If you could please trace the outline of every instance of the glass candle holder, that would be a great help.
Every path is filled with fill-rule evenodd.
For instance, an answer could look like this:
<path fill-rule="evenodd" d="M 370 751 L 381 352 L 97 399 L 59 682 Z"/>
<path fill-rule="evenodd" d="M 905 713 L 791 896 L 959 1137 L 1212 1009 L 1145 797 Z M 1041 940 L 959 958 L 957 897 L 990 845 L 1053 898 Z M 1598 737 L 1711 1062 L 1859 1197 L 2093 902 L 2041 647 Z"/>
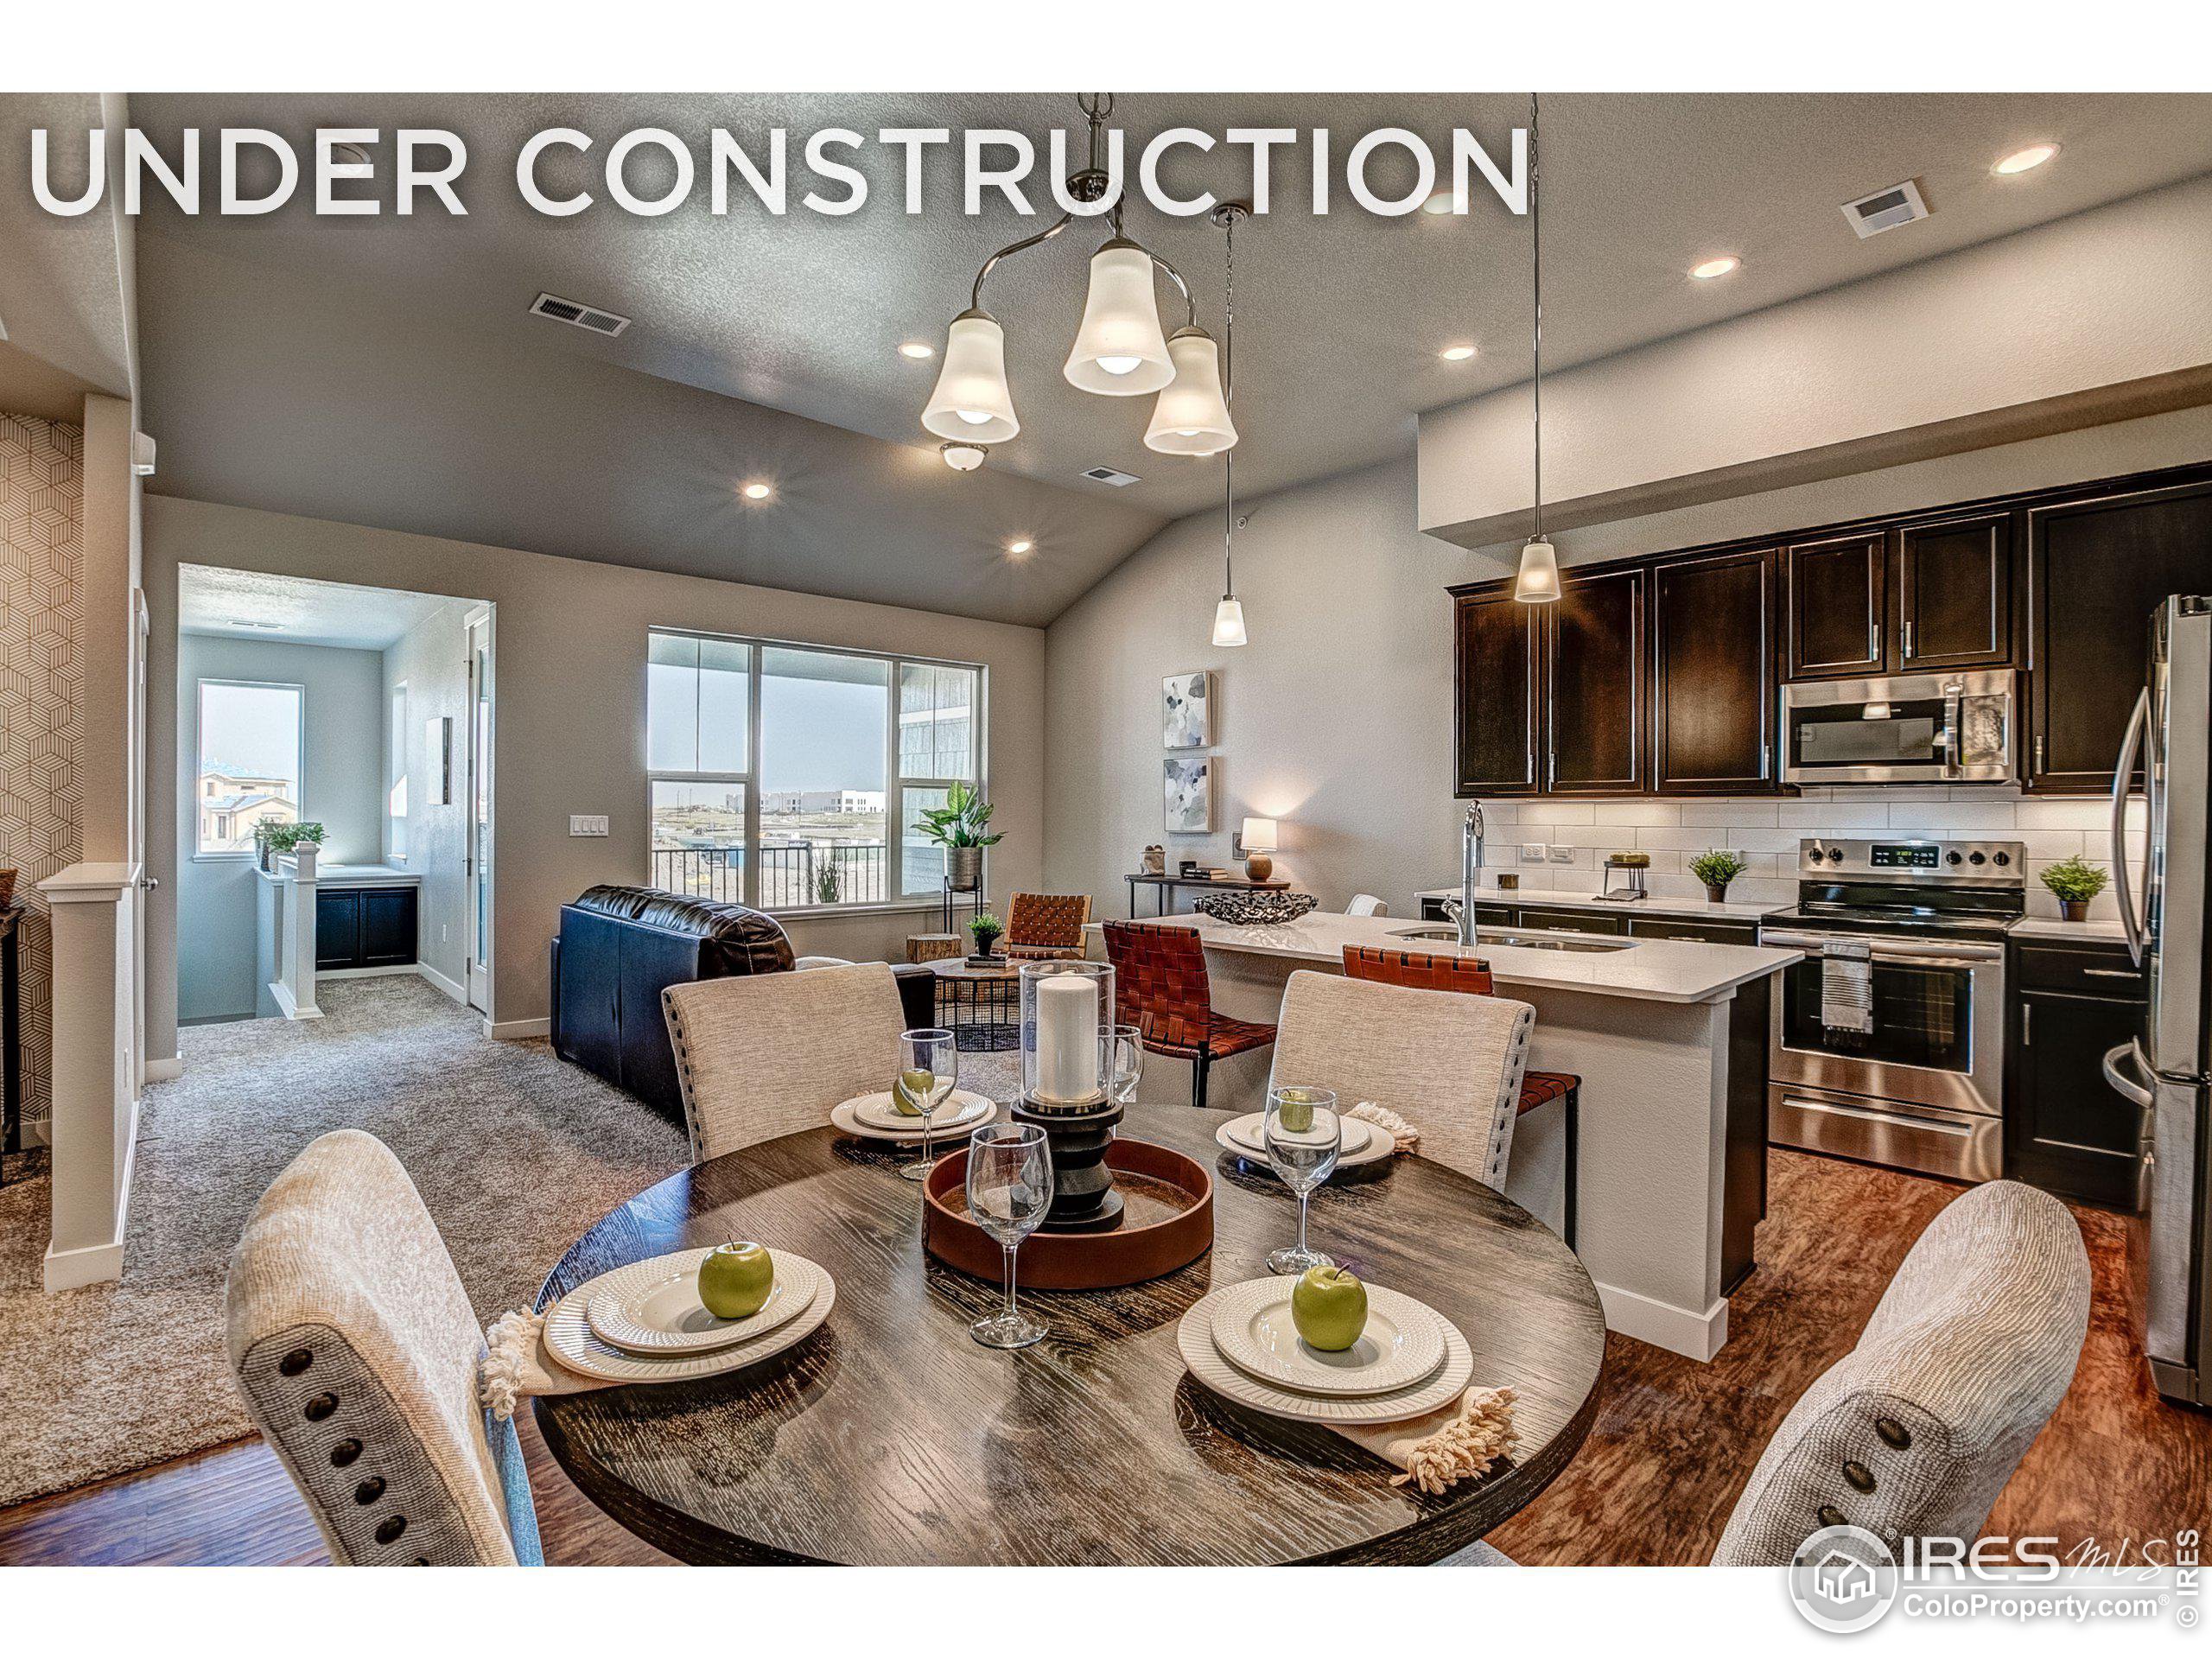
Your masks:
<path fill-rule="evenodd" d="M 1097 1038 L 1101 1027 L 1115 1020 L 1115 972 L 1110 963 L 1078 960 L 1021 962 L 1019 970 L 1023 1105 L 1041 1115 L 1094 1113 L 1109 1104 L 1112 1078 L 1109 1059 Z"/>

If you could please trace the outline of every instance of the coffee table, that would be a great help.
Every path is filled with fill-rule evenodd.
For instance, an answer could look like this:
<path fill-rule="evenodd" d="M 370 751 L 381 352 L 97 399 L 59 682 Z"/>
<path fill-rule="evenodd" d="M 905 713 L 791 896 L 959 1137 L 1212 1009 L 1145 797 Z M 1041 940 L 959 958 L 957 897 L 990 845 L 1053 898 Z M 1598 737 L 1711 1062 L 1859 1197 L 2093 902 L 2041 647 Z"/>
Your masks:
<path fill-rule="evenodd" d="M 1016 1047 L 1019 1039 L 1019 981 L 1016 963 L 1005 958 L 990 967 L 975 965 L 960 957 L 930 961 L 927 964 L 937 978 L 937 1006 L 939 1022 L 954 1033 L 958 1048 L 969 1052 L 1001 1052 Z"/>

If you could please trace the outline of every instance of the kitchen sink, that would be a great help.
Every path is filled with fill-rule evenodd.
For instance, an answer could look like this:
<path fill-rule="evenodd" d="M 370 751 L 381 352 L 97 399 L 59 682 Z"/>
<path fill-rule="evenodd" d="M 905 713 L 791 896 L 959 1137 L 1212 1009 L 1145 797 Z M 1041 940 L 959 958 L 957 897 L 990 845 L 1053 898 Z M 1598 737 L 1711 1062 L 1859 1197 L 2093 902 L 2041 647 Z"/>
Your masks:
<path fill-rule="evenodd" d="M 1598 939 L 1585 937 L 1503 930 L 1478 930 L 1477 944 L 1579 953 L 1607 953 L 1635 948 L 1633 941 Z M 1393 931 L 1393 936 L 1400 938 L 1457 942 L 1458 930 L 1446 925 L 1428 925 Z"/>

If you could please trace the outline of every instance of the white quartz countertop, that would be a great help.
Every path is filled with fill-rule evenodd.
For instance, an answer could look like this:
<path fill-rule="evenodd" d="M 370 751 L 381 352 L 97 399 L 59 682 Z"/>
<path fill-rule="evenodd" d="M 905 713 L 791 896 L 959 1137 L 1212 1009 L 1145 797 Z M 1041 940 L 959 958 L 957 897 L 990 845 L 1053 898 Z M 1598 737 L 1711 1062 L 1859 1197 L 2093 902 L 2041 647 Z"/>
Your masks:
<path fill-rule="evenodd" d="M 1703 899 L 1651 896 L 1639 901 L 1601 900 L 1586 890 L 1503 889 L 1483 886 L 1476 890 L 1477 902 L 1583 909 L 1628 915 L 1651 914 L 1695 919 L 1753 921 L 1792 906 L 1769 902 L 1713 902 Z M 1417 892 L 1415 899 L 1458 899 L 1460 888 L 1452 887 Z"/>
<path fill-rule="evenodd" d="M 2124 943 L 2126 936 L 2121 925 L 2117 918 L 2071 922 L 2051 917 L 2027 917 L 2014 925 L 2009 931 L 2009 937 L 2056 940 L 2084 940 Z"/>
<path fill-rule="evenodd" d="M 420 886 L 421 873 L 384 865 L 363 865 L 319 863 L 315 877 L 317 887 Z M 279 885 L 290 883 L 296 872 L 289 860 L 280 860 L 276 871 L 260 871 L 261 878 Z"/>
<path fill-rule="evenodd" d="M 1468 950 L 1449 941 L 1403 938 L 1401 931 L 1419 923 L 1402 918 L 1315 912 L 1287 925 L 1231 925 L 1201 914 L 1168 918 L 1171 925 L 1192 926 L 1210 949 L 1340 966 L 1344 945 L 1368 945 L 1442 955 L 1474 955 L 1486 960 L 1498 985 L 1558 989 L 1650 1001 L 1688 1003 L 1712 1001 L 1745 983 L 1777 972 L 1800 958 L 1797 950 L 1663 940 L 1624 941 L 1625 949 L 1585 952 L 1510 946 L 1484 942 Z"/>

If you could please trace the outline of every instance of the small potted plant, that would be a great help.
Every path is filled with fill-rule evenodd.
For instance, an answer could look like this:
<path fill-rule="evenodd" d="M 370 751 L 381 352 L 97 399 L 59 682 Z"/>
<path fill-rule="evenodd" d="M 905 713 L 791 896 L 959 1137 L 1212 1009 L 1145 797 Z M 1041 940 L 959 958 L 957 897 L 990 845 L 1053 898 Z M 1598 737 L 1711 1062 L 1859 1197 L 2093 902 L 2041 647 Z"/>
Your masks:
<path fill-rule="evenodd" d="M 2063 919 L 2074 922 L 2087 922 L 2091 902 L 2109 883 L 2109 873 L 2105 868 L 2089 863 L 2076 855 L 2049 867 L 2042 872 L 2041 880 L 2059 902 Z"/>
<path fill-rule="evenodd" d="M 1708 899 L 1715 904 L 1725 902 L 1728 885 L 1748 868 L 1745 861 L 1734 851 L 1715 849 L 1700 855 L 1688 862 L 1689 873 L 1704 884 Z"/>
<path fill-rule="evenodd" d="M 974 892 L 980 887 L 982 849 L 1002 840 L 1002 833 L 987 830 L 994 807 L 965 783 L 957 781 L 949 786 L 945 806 L 923 811 L 918 829 L 922 836 L 946 849 L 946 882 L 954 891 Z"/>
<path fill-rule="evenodd" d="M 1003 933 L 1003 925 L 1000 919 L 988 910 L 976 914 L 968 925 L 975 946 L 975 954 L 978 958 L 989 959 L 995 956 L 997 943 Z"/>

